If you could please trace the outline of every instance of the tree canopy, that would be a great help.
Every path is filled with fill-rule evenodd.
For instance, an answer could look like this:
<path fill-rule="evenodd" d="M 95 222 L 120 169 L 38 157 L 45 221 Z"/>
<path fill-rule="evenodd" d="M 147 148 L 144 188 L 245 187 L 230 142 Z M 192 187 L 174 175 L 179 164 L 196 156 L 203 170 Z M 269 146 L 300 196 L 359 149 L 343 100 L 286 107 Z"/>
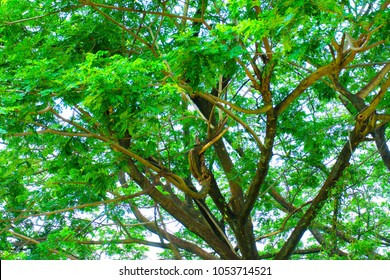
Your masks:
<path fill-rule="evenodd" d="M 300 0 L 296 1 L 212 0 L 55 1 L 41 0 L 28 1 L 0 0 L 0 258 L 5 259 L 145 259 L 156 253 L 162 259 L 390 259 L 390 132 L 388 125 L 390 118 L 390 46 L 390 2 L 381 0 Z"/>

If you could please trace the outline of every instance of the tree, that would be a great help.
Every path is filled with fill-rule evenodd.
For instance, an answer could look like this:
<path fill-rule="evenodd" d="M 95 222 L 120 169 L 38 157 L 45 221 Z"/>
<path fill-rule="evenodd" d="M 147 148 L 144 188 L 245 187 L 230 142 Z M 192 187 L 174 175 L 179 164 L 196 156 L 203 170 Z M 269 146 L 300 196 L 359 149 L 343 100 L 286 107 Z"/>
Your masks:
<path fill-rule="evenodd" d="M 161 248 L 161 258 L 195 259 L 388 259 L 390 255 L 390 160 L 388 123 L 390 119 L 389 1 L 342 0 L 258 1 L 248 0 L 122 1 L 26 1 L 2 0 L 0 14 L 0 132 L 2 141 L 0 155 L 1 259 L 97 259 L 101 258 L 146 259 L 150 247 Z"/>

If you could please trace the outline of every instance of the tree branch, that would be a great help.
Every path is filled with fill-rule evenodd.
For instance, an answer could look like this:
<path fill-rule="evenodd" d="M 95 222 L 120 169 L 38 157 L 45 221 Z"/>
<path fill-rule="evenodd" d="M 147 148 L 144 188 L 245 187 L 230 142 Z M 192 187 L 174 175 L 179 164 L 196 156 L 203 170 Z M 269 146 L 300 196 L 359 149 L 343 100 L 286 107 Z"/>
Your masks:
<path fill-rule="evenodd" d="M 178 237 L 168 232 L 164 232 L 164 235 L 169 237 L 172 243 L 181 248 L 189 252 L 191 252 L 206 260 L 213 260 L 217 259 L 215 256 L 205 251 L 195 244 L 189 242 L 181 239 Z M 147 229 L 152 232 L 156 234 L 158 234 L 163 231 L 162 229 L 157 226 L 154 222 L 150 222 L 133 203 L 129 203 L 130 206 L 134 215 L 136 216 L 137 220 L 144 224 Z"/>
<path fill-rule="evenodd" d="M 371 102 L 369 106 L 367 106 L 364 110 L 360 112 L 357 118 L 359 119 L 357 120 L 361 120 L 365 121 L 368 117 L 372 115 L 377 107 L 384 96 L 387 90 L 390 86 L 390 77 L 388 77 L 384 82 L 381 87 L 379 91 L 376 95 Z M 390 71 L 390 67 L 389 65 L 389 69 Z"/>
<path fill-rule="evenodd" d="M 42 216 L 48 216 L 65 212 L 73 211 L 78 209 L 82 209 L 88 207 L 96 207 L 96 206 L 119 202 L 131 199 L 145 194 L 148 193 L 148 190 L 143 190 L 141 191 L 130 195 L 117 197 L 117 198 L 89 203 L 75 206 L 61 209 L 53 211 L 45 212 L 34 214 L 19 216 L 15 218 L 9 219 L 1 219 L 0 222 L 14 222 L 23 219 Z"/>
<path fill-rule="evenodd" d="M 290 104 L 298 98 L 304 91 L 318 80 L 324 76 L 330 74 L 336 70 L 337 68 L 332 62 L 331 64 L 318 68 L 318 69 L 307 77 L 303 79 L 295 89 L 275 107 L 276 116 L 277 116 L 284 112 Z"/>
<path fill-rule="evenodd" d="M 163 12 L 139 10 L 126 7 L 121 7 L 109 5 L 101 4 L 90 1 L 79 1 L 86 5 L 104 8 L 110 9 L 112 10 L 125 11 L 142 14 L 145 15 L 156 15 L 171 18 L 175 18 L 183 20 L 183 21 L 186 20 L 190 21 L 205 24 L 206 28 L 211 29 L 211 27 L 205 22 L 203 18 L 195 18 L 168 13 Z"/>
<path fill-rule="evenodd" d="M 80 137 L 93 138 L 94 136 L 94 134 L 84 133 L 75 133 L 50 129 L 44 129 L 44 130 L 29 132 L 23 132 L 19 133 L 7 134 L 7 136 L 16 137 L 21 137 L 30 135 L 41 134 L 53 134 L 70 137 Z"/>
<path fill-rule="evenodd" d="M 133 32 L 128 28 L 127 28 L 122 24 L 118 22 L 110 16 L 99 9 L 97 7 L 98 5 L 94 3 L 89 1 L 85 1 L 85 4 L 88 5 L 99 13 L 108 20 L 121 28 L 146 46 L 152 53 L 156 58 L 159 57 L 152 45 L 140 37 L 140 36 Z"/>
<path fill-rule="evenodd" d="M 34 244 L 40 244 L 40 242 L 35 240 L 36 239 L 31 238 L 21 234 L 15 232 L 11 230 L 7 230 L 8 232 L 17 238 L 22 239 Z M 61 252 L 55 249 L 48 248 L 50 249 L 47 249 L 51 252 L 61 256 L 62 255 L 66 256 L 69 259 L 73 260 L 77 260 L 79 259 L 71 255 L 64 253 Z"/>
<path fill-rule="evenodd" d="M 386 75 L 390 70 L 390 62 L 388 62 L 368 84 L 359 91 L 356 95 L 361 98 L 363 99 L 367 97 L 372 90 L 383 80 Z"/>
<path fill-rule="evenodd" d="M 319 213 L 330 195 L 332 190 L 348 165 L 349 165 L 349 161 L 353 153 L 364 137 L 357 128 L 358 124 L 356 124 L 354 129 L 351 134 L 349 139 L 343 147 L 327 179 L 314 199 L 311 205 L 300 220 L 288 239 L 282 248 L 276 256 L 275 259 L 289 259 L 304 233 Z"/>
<path fill-rule="evenodd" d="M 4 22 L 5 24 L 10 25 L 16 24 L 24 22 L 38 19 L 63 12 L 67 12 L 67 11 L 79 8 L 84 6 L 84 4 L 79 4 L 81 5 L 76 5 L 68 7 L 64 9 L 63 9 L 48 13 L 48 14 L 37 16 L 29 18 L 17 20 L 12 22 Z"/>
<path fill-rule="evenodd" d="M 262 142 L 258 137 L 257 135 L 249 125 L 245 123 L 242 119 L 237 116 L 232 112 L 224 107 L 218 102 L 212 98 L 208 94 L 196 93 L 195 95 L 200 97 L 208 101 L 219 108 L 232 118 L 237 122 L 243 126 L 245 130 L 246 130 L 252 135 L 256 142 L 259 148 L 263 153 L 264 150 L 264 146 Z M 262 108 L 262 111 L 267 109 L 267 108 L 270 109 L 268 105 L 264 108 Z"/>
<path fill-rule="evenodd" d="M 370 132 L 375 140 L 376 145 L 380 155 L 384 163 L 388 170 L 390 170 L 390 151 L 386 143 L 385 128 L 384 123 L 385 125 L 387 121 L 386 117 L 383 117 L 383 115 L 378 115 L 374 117 L 383 122 L 378 124 L 376 129 Z M 334 89 L 339 92 L 348 99 L 351 103 L 356 109 L 357 111 L 362 112 L 367 108 L 366 104 L 363 99 L 355 95 L 350 92 L 344 87 L 341 84 L 334 76 L 330 76 L 334 86 Z M 386 87 L 386 83 L 382 85 L 382 96 L 384 93 L 384 87 Z M 385 118 L 385 120 L 382 120 L 382 118 Z M 367 86 L 363 88 L 368 88 Z M 375 124 L 370 124 L 375 126 Z"/>

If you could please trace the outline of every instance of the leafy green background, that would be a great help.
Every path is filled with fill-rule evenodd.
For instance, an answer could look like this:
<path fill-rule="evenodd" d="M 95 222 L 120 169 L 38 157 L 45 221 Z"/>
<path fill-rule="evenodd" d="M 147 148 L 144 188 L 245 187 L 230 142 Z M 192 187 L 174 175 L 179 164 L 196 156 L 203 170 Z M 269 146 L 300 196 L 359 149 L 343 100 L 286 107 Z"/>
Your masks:
<path fill-rule="evenodd" d="M 0 8 L 0 259 L 116 259 L 175 258 L 190 259 L 227 258 L 355 259 L 390 259 L 390 229 L 389 131 L 387 123 L 390 119 L 389 72 L 389 1 L 345 0 L 255 1 L 250 0 L 117 1 L 115 5 L 109 1 L 26 1 L 2 0 Z M 204 153 L 206 166 L 212 174 L 221 195 L 219 202 L 211 191 L 204 202 L 233 248 L 226 247 L 218 232 L 205 225 L 206 216 L 192 198 L 169 182 L 167 170 L 200 188 L 199 183 L 191 175 L 187 155 L 199 139 L 204 142 L 227 115 L 226 132 L 220 141 Z M 381 117 L 365 136 L 357 133 L 357 117 L 366 108 L 375 110 L 373 114 Z M 310 211 L 315 211 L 297 241 L 291 241 Z M 146 163 L 152 158 L 165 168 L 159 174 Z M 257 110 L 268 104 L 273 108 L 264 113 L 253 113 L 240 109 Z M 371 84 L 373 88 L 363 97 L 358 95 Z M 325 188 L 327 194 L 317 203 L 316 199 Z M 264 145 L 263 151 L 252 135 L 257 136 Z M 235 199 L 243 201 L 236 210 L 233 206 Z M 122 175 L 126 180 L 126 187 L 118 180 Z M 143 193 L 151 185 L 156 192 Z M 130 154 L 117 148 L 122 145 Z M 380 103 L 373 104 L 379 95 Z"/>

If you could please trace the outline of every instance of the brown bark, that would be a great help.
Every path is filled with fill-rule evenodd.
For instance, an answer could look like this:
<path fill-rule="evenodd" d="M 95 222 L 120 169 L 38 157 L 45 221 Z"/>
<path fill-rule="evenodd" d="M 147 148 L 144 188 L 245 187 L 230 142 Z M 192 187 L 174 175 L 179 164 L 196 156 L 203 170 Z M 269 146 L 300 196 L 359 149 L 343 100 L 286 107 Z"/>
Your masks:
<path fill-rule="evenodd" d="M 337 160 L 324 184 L 306 212 L 300 220 L 290 236 L 275 258 L 280 260 L 289 259 L 294 250 L 305 232 L 319 213 L 345 169 L 349 165 L 349 161 L 353 153 L 359 144 L 363 139 L 365 135 L 363 135 L 355 128 L 351 135 L 349 140 L 345 144 L 339 155 Z"/>
<path fill-rule="evenodd" d="M 174 217 L 188 229 L 193 232 L 201 238 L 220 255 L 222 259 L 238 259 L 238 257 L 225 241 L 220 239 L 216 233 L 206 224 L 205 224 L 195 216 L 191 215 L 182 207 L 173 202 L 173 200 L 166 196 L 156 189 L 151 187 L 150 183 L 144 175 L 140 172 L 131 159 L 128 159 L 130 173 L 130 177 L 143 189 L 149 189 L 148 195 L 158 204 Z"/>

